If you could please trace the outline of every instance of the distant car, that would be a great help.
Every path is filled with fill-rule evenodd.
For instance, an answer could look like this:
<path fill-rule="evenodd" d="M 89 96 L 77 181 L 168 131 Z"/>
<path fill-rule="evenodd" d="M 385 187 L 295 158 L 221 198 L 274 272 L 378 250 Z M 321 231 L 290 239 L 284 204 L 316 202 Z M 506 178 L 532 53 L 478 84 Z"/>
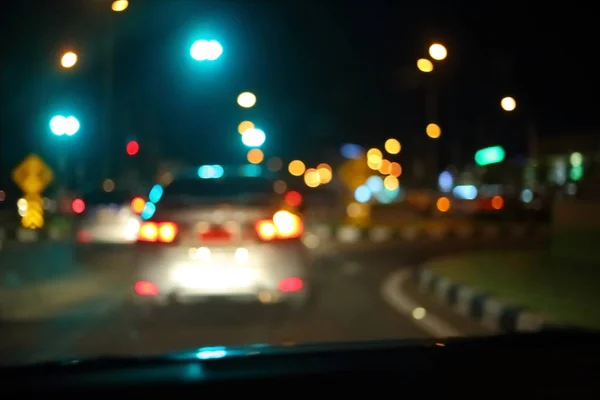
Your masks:
<path fill-rule="evenodd" d="M 284 203 L 285 195 L 275 194 L 271 180 L 257 177 L 226 177 L 218 179 L 185 178 L 175 180 L 166 187 L 153 215 L 141 224 L 136 245 L 135 277 L 132 289 L 133 301 L 139 305 L 154 306 L 173 303 L 184 304 L 215 298 L 255 301 L 265 304 L 282 303 L 301 310 L 308 304 L 314 289 L 311 283 L 311 266 L 309 254 L 301 240 L 305 227 L 300 213 Z"/>
<path fill-rule="evenodd" d="M 128 192 L 119 191 L 84 194 L 74 201 L 80 201 L 78 206 L 82 211 L 78 212 L 75 225 L 76 229 L 76 239 L 79 244 L 132 244 L 136 241 L 141 221 L 139 214 L 133 211 L 134 203 L 141 203 L 141 209 L 145 202 L 141 197 L 137 197 Z"/>

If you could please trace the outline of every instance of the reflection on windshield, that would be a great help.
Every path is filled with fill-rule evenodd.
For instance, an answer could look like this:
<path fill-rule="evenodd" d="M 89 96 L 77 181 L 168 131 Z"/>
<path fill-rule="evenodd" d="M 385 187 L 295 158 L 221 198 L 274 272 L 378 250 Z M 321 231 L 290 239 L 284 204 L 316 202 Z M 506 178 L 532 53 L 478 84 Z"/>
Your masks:
<path fill-rule="evenodd" d="M 482 335 L 543 330 L 556 326 L 600 328 L 598 235 L 600 228 L 598 129 L 593 63 L 573 63 L 572 48 L 592 45 L 594 24 L 578 10 L 577 24 L 557 34 L 556 19 L 568 19 L 568 6 L 554 19 L 527 15 L 525 10 L 503 17 L 501 28 L 489 14 L 489 5 L 457 10 L 434 2 L 429 7 L 326 5 L 318 9 L 286 3 L 130 2 L 39 2 L 34 8 L 12 1 L 4 37 L 21 39 L 2 46 L 0 158 L 0 360 L 9 365 L 70 358 L 150 355 L 187 349 L 202 359 L 225 356 L 229 345 L 324 343 Z M 447 11 L 442 19 L 434 15 L 442 6 Z"/>

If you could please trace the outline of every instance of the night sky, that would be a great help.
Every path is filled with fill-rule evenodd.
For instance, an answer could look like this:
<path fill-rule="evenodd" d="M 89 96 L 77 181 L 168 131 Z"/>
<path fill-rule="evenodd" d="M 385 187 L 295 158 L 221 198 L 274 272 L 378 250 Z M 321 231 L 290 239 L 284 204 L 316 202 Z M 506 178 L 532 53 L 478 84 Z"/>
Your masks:
<path fill-rule="evenodd" d="M 543 3 L 479 1 L 468 2 L 296 1 L 227 1 L 132 0 L 125 13 L 112 13 L 109 0 L 49 1 L 13 1 L 4 6 L 0 17 L 2 33 L 0 125 L 0 173 L 5 183 L 11 168 L 29 152 L 38 151 L 53 165 L 67 145 L 71 156 L 95 170 L 108 163 L 107 153 L 115 169 L 124 167 L 128 161 L 124 151 L 127 140 L 137 139 L 141 145 L 140 162 L 158 157 L 180 158 L 193 163 L 242 162 L 246 157 L 236 129 L 238 122 L 249 118 L 267 133 L 266 153 L 290 160 L 297 157 L 310 162 L 329 161 L 342 143 L 350 142 L 381 147 L 388 136 L 402 140 L 404 153 L 418 154 L 427 121 L 423 86 L 433 82 L 439 94 L 437 122 L 442 126 L 441 149 L 461 148 L 464 160 L 472 159 L 472 150 L 485 145 L 503 144 L 510 155 L 526 152 L 526 123 L 533 122 L 540 136 L 567 134 L 578 131 L 594 131 L 598 126 L 598 81 L 595 54 L 598 46 L 592 2 Z M 47 125 L 51 116 L 61 112 L 77 115 L 83 129 L 69 142 L 52 136 Z M 205 38 L 218 40 L 224 47 L 223 57 L 212 63 L 198 63 L 190 58 L 189 48 L 193 41 Z M 434 73 L 427 75 L 416 70 L 416 59 L 428 56 L 427 49 L 435 41 L 448 47 L 448 59 L 436 63 Z M 74 70 L 65 71 L 57 65 L 62 50 L 77 50 L 80 60 Z M 240 109 L 235 102 L 237 94 L 248 89 L 258 96 L 257 106 L 249 110 Z M 102 135 L 108 102 L 106 82 L 112 82 L 112 137 Z M 500 109 L 499 100 L 506 94 L 517 98 L 517 111 L 509 115 Z M 441 151 L 442 162 L 448 161 L 450 151 Z M 111 31 L 116 45 L 110 50 Z"/>

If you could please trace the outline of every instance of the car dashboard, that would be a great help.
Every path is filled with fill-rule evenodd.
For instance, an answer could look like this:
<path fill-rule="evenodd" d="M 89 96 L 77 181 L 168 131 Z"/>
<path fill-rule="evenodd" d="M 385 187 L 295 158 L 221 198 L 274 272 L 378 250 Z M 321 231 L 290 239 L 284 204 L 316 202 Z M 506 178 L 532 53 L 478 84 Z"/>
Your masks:
<path fill-rule="evenodd" d="M 164 394 L 174 396 L 188 392 L 206 394 L 208 389 L 220 395 L 255 390 L 278 397 L 302 393 L 325 394 L 322 390 L 326 385 L 340 395 L 353 392 L 360 388 L 371 392 L 414 393 L 420 396 L 438 393 L 471 397 L 505 396 L 520 397 L 528 393 L 540 397 L 573 398 L 600 387 L 600 382 L 594 379 L 599 373 L 597 334 L 555 332 L 551 333 L 509 335 L 489 338 L 440 340 L 412 342 L 383 342 L 325 345 L 292 345 L 277 347 L 262 345 L 239 348 L 213 347 L 162 357 L 132 359 L 128 358 L 101 358 L 93 360 L 74 360 L 0 370 L 0 382 L 5 392 L 16 393 L 37 392 L 63 394 L 94 394 L 130 392 L 139 396 Z"/>

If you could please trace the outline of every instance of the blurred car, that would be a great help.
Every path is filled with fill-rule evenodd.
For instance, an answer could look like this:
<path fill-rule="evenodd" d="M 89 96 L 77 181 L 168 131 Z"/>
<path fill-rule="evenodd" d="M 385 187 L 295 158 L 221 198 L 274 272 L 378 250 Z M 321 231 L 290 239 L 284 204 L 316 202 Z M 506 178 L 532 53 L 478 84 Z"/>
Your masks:
<path fill-rule="evenodd" d="M 167 304 L 185 304 L 215 298 L 244 301 L 257 301 L 264 304 L 282 303 L 301 310 L 308 304 L 314 289 L 311 283 L 311 265 L 308 251 L 301 240 L 304 229 L 303 219 L 297 209 L 285 204 L 285 195 L 275 194 L 271 180 L 258 177 L 226 177 L 218 179 L 197 178 L 176 179 L 166 188 L 152 215 L 140 226 L 137 242 L 133 299 L 136 304 L 151 307 Z"/>
<path fill-rule="evenodd" d="M 74 210 L 78 215 L 76 221 L 76 239 L 79 244 L 132 244 L 136 242 L 141 220 L 139 214 L 144 206 L 145 202 L 141 197 L 137 197 L 126 191 L 114 191 L 110 192 L 101 192 L 85 194 L 73 201 Z M 138 207 L 138 214 L 133 210 Z"/>

